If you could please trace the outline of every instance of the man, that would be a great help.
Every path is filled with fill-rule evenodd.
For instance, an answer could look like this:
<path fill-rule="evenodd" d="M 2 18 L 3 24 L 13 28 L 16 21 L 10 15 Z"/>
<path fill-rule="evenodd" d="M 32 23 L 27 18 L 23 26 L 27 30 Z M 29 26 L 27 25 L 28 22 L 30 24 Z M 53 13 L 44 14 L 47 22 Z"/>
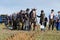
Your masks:
<path fill-rule="evenodd" d="M 43 27 L 44 31 L 46 26 L 47 21 L 47 17 L 46 19 L 45 16 L 44 10 L 41 10 L 41 13 L 39 17 L 38 15 L 36 16 L 40 18 L 40 24 L 41 24 L 40 28 L 42 29 Z M 41 31 L 42 31 L 42 30 L 41 29 Z"/>
<path fill-rule="evenodd" d="M 31 28 L 32 20 L 32 14 L 33 10 L 31 10 L 29 14 L 29 25 Z"/>
<path fill-rule="evenodd" d="M 21 16 L 22 14 L 22 30 L 24 30 L 25 24 L 25 11 L 23 9 Z"/>
<path fill-rule="evenodd" d="M 17 25 L 17 30 L 21 29 L 20 28 L 20 15 L 21 14 L 17 13 L 17 19 L 16 17 Z"/>
<path fill-rule="evenodd" d="M 57 24 L 56 27 L 57 30 L 60 30 L 60 11 L 58 11 L 57 23 L 56 21 Z"/>
<path fill-rule="evenodd" d="M 18 19 L 13 18 L 13 28 L 14 30 L 17 29 L 17 21 L 16 20 Z"/>
<path fill-rule="evenodd" d="M 29 8 L 26 9 L 25 18 L 25 29 L 28 30 L 30 29 L 29 22 Z"/>
<path fill-rule="evenodd" d="M 20 29 L 23 29 L 23 15 L 22 14 L 23 10 L 20 10 L 19 15 L 20 25 Z"/>
<path fill-rule="evenodd" d="M 17 30 L 17 15 L 14 13 L 12 16 L 12 23 L 14 31 L 16 28 Z"/>
<path fill-rule="evenodd" d="M 52 31 L 54 28 L 54 10 L 52 8 L 51 13 L 49 16 L 49 29 L 48 27 L 49 31 L 51 26 L 52 26 Z"/>
<path fill-rule="evenodd" d="M 36 16 L 40 18 L 40 23 L 42 26 L 42 22 L 43 24 L 44 22 L 45 17 L 44 19 L 45 15 L 44 10 L 41 10 L 41 13 L 39 17 L 38 15 Z"/>
<path fill-rule="evenodd" d="M 33 28 L 32 26 L 33 30 L 35 30 L 36 22 L 36 9 L 34 9 L 36 8 L 32 9 L 31 18 L 32 16 L 31 21 L 32 19 L 31 26 L 33 23 Z"/>

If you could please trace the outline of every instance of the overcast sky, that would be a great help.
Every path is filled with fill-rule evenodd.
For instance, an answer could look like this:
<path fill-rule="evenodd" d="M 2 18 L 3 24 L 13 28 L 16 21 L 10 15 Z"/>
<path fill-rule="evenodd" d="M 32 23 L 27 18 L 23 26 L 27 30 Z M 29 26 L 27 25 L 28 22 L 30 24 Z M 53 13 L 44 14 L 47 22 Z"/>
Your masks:
<path fill-rule="evenodd" d="M 44 10 L 46 15 L 48 16 L 50 12 L 51 9 L 54 9 L 55 10 L 55 14 L 58 13 L 56 12 L 60 10 L 60 0 L 0 0 L 0 14 L 11 14 L 15 12 L 18 12 L 22 9 L 31 8 L 29 9 L 34 8 L 38 9 L 37 10 L 37 15 L 41 13 L 39 12 L 43 9 Z"/>
<path fill-rule="evenodd" d="M 41 12 L 39 11 L 43 9 L 44 10 L 46 15 L 48 15 L 49 14 L 51 9 L 54 9 L 56 14 L 58 10 L 59 12 L 60 8 L 60 0 L 0 0 L 0 14 L 11 14 L 15 12 L 18 12 L 22 9 L 31 8 L 29 9 L 34 8 L 38 9 L 37 10 L 37 15 Z"/>
<path fill-rule="evenodd" d="M 9 14 L 7 15 L 11 14 L 15 12 L 15 13 L 20 11 L 22 9 L 31 8 L 29 9 L 34 8 L 38 9 L 37 10 L 37 15 L 39 15 L 41 10 L 43 9 L 45 11 L 45 15 L 48 16 L 50 14 L 50 10 L 53 9 L 55 10 L 55 13 L 56 15 L 58 10 L 59 12 L 60 8 L 60 0 L 0 0 L 0 14 Z"/>

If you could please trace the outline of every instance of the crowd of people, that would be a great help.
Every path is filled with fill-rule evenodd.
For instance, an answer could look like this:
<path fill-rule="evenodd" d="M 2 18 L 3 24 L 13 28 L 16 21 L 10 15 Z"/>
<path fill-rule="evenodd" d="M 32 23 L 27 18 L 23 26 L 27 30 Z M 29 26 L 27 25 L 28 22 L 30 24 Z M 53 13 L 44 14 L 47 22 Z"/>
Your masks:
<path fill-rule="evenodd" d="M 30 12 L 30 9 L 28 8 L 25 10 L 19 10 L 21 11 L 16 14 L 11 15 L 7 17 L 7 22 L 5 23 L 6 27 L 8 25 L 12 27 L 13 27 L 14 31 L 16 29 L 20 30 L 18 29 L 25 30 L 31 30 L 33 28 L 34 31 L 36 29 L 34 28 L 38 25 L 36 25 L 37 19 L 37 17 L 40 18 L 40 22 L 39 22 L 41 26 L 40 25 L 41 29 L 41 32 L 43 29 L 44 31 L 47 25 L 47 21 L 49 23 L 48 26 L 49 24 L 48 29 L 49 31 L 52 26 L 52 30 L 53 30 L 55 26 L 58 31 L 60 29 L 59 25 L 60 27 L 60 11 L 58 11 L 58 15 L 57 16 L 54 14 L 54 10 L 52 8 L 51 10 L 51 14 L 50 12 L 49 17 L 48 19 L 45 15 L 45 14 L 44 10 L 41 10 L 40 16 L 36 15 L 36 9 L 34 7 Z M 48 20 L 49 19 L 49 22 Z M 32 26 L 31 27 L 31 25 L 32 25 Z"/>

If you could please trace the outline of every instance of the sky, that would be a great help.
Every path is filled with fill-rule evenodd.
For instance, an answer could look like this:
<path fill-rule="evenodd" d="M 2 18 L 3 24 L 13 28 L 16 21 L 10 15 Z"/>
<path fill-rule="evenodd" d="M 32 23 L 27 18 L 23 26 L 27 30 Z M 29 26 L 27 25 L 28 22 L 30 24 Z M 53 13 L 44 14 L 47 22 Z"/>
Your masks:
<path fill-rule="evenodd" d="M 45 16 L 49 17 L 47 16 L 50 14 L 50 10 L 53 9 L 54 9 L 56 15 L 59 10 L 60 12 L 60 0 L 0 0 L 0 14 L 8 14 L 8 15 L 19 12 L 21 9 L 25 10 L 27 8 L 31 8 L 29 9 L 36 8 L 37 10 L 37 15 L 40 15 L 40 11 L 43 10 L 44 10 L 45 14 Z"/>

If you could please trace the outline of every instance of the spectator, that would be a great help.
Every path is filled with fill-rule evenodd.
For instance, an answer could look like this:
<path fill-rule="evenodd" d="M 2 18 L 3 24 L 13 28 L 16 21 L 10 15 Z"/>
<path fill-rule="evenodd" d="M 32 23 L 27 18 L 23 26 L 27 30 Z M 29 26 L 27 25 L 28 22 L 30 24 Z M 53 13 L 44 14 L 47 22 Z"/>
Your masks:
<path fill-rule="evenodd" d="M 17 23 L 16 19 L 13 18 L 13 28 L 14 30 L 17 29 Z"/>
<path fill-rule="evenodd" d="M 33 9 L 32 10 L 31 16 L 32 14 L 31 18 L 32 16 L 31 20 L 32 19 L 33 28 L 32 26 L 33 30 L 35 30 L 36 22 L 36 9 L 35 8 Z"/>
<path fill-rule="evenodd" d="M 58 16 L 57 27 L 56 25 L 57 30 L 60 30 L 60 11 L 58 11 Z"/>
<path fill-rule="evenodd" d="M 49 31 L 51 26 L 52 26 L 52 31 L 54 28 L 54 10 L 52 8 L 51 13 L 49 16 L 49 29 L 48 27 Z"/>
<path fill-rule="evenodd" d="M 41 13 L 39 17 L 38 15 L 36 16 L 40 18 L 40 25 L 41 23 L 41 26 L 44 21 L 45 14 L 43 9 L 42 11 L 41 9 Z"/>
<path fill-rule="evenodd" d="M 25 29 L 28 30 L 30 29 L 29 20 L 29 8 L 26 9 L 25 18 Z"/>
<path fill-rule="evenodd" d="M 21 16 L 22 14 L 22 30 L 24 30 L 25 24 L 24 25 L 25 21 L 25 11 L 23 9 Z"/>

